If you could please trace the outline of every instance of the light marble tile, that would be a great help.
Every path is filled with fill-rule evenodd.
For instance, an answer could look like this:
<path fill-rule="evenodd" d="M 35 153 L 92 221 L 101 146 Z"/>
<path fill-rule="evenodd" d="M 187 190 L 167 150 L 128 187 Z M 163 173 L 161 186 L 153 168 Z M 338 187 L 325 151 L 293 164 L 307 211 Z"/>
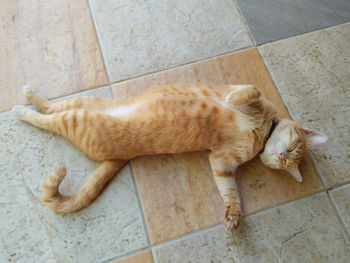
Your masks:
<path fill-rule="evenodd" d="M 150 250 L 144 250 L 144 251 L 119 259 L 109 262 L 111 263 L 153 263 L 153 260 L 152 255 Z"/>
<path fill-rule="evenodd" d="M 316 147 L 312 150 L 316 164 L 327 188 L 350 181 L 350 116 L 349 112 L 350 106 L 350 23 L 307 34 L 258 47 L 284 101 L 295 120 L 310 128 L 324 132 L 330 138 L 326 144 Z"/>
<path fill-rule="evenodd" d="M 112 82 L 190 62 L 246 47 L 251 46 L 252 42 L 236 7 L 232 0 L 211 0 L 207 1 L 197 0 L 192 1 L 180 0 L 176 1 L 168 0 L 159 0 L 143 1 L 137 0 L 125 1 L 89 0 L 94 19 L 109 73 L 110 78 Z"/>
<path fill-rule="evenodd" d="M 154 244 L 197 230 L 222 222 L 223 222 L 224 210 L 223 202 L 219 194 L 213 178 L 208 160 L 207 154 L 203 153 L 189 153 L 185 154 L 157 156 L 139 158 L 131 162 L 148 230 L 151 243 Z"/>
<path fill-rule="evenodd" d="M 78 213 L 63 215 L 58 215 L 54 213 L 39 201 L 41 187 L 49 174 L 62 165 L 67 165 L 68 173 L 60 188 L 61 192 L 67 194 L 72 193 L 80 187 L 96 167 L 96 163 L 88 159 L 68 141 L 51 133 L 16 120 L 11 111 L 0 114 L 0 136 L 1 148 L 0 169 L 1 173 L 0 196 L 0 244 L 1 248 L 0 255 L 1 259 L 23 262 L 95 262 L 109 259 L 136 249 L 147 247 L 146 235 L 129 166 L 125 167 L 116 177 L 97 200 L 92 205 Z M 107 87 L 83 94 L 104 97 L 110 97 L 110 92 Z"/>
<path fill-rule="evenodd" d="M 152 244 L 158 243 L 165 240 L 216 224 L 223 220 L 222 202 L 212 178 L 209 164 L 206 156 L 191 153 L 186 155 L 176 156 L 165 156 L 145 157 L 132 161 L 133 170 Z M 122 82 L 112 85 L 112 90 L 114 97 L 122 98 L 139 94 L 157 84 L 179 84 L 184 83 L 219 84 L 252 84 L 257 86 L 268 99 L 274 103 L 278 110 L 280 117 L 288 118 L 288 113 L 272 81 L 256 48 L 251 48 L 215 58 Z M 262 165 L 258 157 L 241 166 L 237 172 L 238 184 L 240 188 L 243 206 L 243 214 L 245 215 L 305 196 L 323 189 L 320 179 L 309 156 L 305 156 L 300 164 L 300 168 L 303 178 L 302 184 L 296 182 L 292 177 L 281 171 L 270 169 Z M 210 195 L 204 196 L 207 191 Z"/>
<path fill-rule="evenodd" d="M 348 234 L 350 234 L 350 184 L 343 186 L 337 188 L 330 191 L 330 195 L 334 202 L 336 207 L 338 210 L 341 218 L 344 223 L 347 230 Z"/>
<path fill-rule="evenodd" d="M 284 38 L 293 36 L 312 31 L 329 26 L 344 23 L 350 21 L 350 1 L 346 0 L 286 0 L 236 0 L 241 11 L 257 44 L 261 44 Z"/>
<path fill-rule="evenodd" d="M 350 255 L 350 244 L 345 235 L 326 193 L 325 192 L 250 216 L 243 221 L 239 229 L 231 233 L 227 231 L 221 226 L 215 227 L 207 231 L 189 236 L 154 248 L 155 260 L 157 262 L 223 262 L 287 262 L 291 263 L 308 262 L 348 262 Z"/>
<path fill-rule="evenodd" d="M 87 0 L 72 1 L 68 0 L 59 1 L 51 0 L 42 1 L 36 0 L 24 0 L 20 1 L 2 1 L 0 11 L 0 22 L 1 26 L 0 35 L 0 90 L 1 94 L 0 101 L 0 112 L 8 109 L 17 104 L 22 104 L 26 101 L 21 91 L 21 87 L 26 84 L 32 85 L 46 97 L 53 98 L 108 84 L 107 74 L 105 70 Z"/>

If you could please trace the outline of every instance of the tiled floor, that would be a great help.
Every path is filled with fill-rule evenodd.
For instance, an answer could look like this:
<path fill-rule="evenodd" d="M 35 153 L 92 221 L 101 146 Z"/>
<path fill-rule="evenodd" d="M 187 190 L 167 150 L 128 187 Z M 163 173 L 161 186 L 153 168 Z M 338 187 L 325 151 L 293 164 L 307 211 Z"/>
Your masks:
<path fill-rule="evenodd" d="M 0 175 L 0 262 L 200 262 L 349 262 L 350 254 L 350 113 L 350 6 L 348 0 L 322 1 L 308 0 L 286 1 L 253 0 L 185 1 L 158 0 L 144 1 L 81 0 L 77 1 L 5 1 L 0 9 L 0 92 Z M 64 139 L 16 120 L 9 110 L 13 105 L 26 103 L 20 87 L 28 82 L 44 95 L 50 98 L 61 98 L 66 95 L 79 96 L 126 97 L 142 92 L 154 84 L 185 83 L 237 84 L 254 83 L 278 108 L 281 116 L 291 117 L 308 127 L 320 130 L 328 135 L 329 143 L 312 149 L 299 166 L 304 179 L 303 184 L 298 184 L 288 175 L 263 167 L 257 158 L 241 167 L 237 174 L 243 200 L 243 218 L 241 226 L 231 234 L 222 227 L 223 210 L 222 203 L 210 171 L 206 153 L 195 153 L 137 158 L 122 170 L 105 191 L 90 207 L 78 213 L 63 216 L 54 214 L 39 201 L 40 189 L 48 174 L 61 165 L 67 165 L 69 172 L 61 187 L 63 193 L 73 193 L 92 172 L 96 164 L 88 159 Z"/>

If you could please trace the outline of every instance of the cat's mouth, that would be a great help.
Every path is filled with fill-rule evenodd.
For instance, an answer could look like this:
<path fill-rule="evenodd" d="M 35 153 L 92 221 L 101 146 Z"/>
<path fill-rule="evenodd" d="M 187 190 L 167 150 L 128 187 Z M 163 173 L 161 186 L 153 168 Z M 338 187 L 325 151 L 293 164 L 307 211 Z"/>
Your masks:
<path fill-rule="evenodd" d="M 270 154 L 270 155 L 263 152 L 263 153 L 259 155 L 260 158 L 263 164 L 268 167 L 275 169 L 282 169 L 284 168 L 286 164 L 286 160 L 285 156 L 282 158 L 280 158 L 274 154 Z"/>

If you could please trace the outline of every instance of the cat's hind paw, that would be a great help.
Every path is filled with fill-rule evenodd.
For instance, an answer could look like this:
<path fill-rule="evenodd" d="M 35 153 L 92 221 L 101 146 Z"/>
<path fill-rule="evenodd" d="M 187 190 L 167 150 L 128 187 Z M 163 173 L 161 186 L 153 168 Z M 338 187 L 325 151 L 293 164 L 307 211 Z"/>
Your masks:
<path fill-rule="evenodd" d="M 227 230 L 232 230 L 238 226 L 240 221 L 241 213 L 240 208 L 235 205 L 226 204 L 226 210 L 224 220 L 224 225 Z"/>
<path fill-rule="evenodd" d="M 30 110 L 24 106 L 18 105 L 12 108 L 11 112 L 13 112 L 16 118 L 22 120 L 26 119 L 25 118 L 26 113 Z"/>

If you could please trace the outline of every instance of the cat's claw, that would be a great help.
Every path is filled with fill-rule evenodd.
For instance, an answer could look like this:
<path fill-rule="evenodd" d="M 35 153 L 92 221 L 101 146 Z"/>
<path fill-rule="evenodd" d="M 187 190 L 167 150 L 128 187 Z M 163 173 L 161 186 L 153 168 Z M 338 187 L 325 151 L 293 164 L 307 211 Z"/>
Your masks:
<path fill-rule="evenodd" d="M 16 105 L 18 106 L 14 106 L 11 111 L 12 112 L 14 113 L 17 119 L 24 120 L 24 118 L 25 114 L 29 111 L 28 110 L 25 106 Z"/>
<path fill-rule="evenodd" d="M 228 230 L 232 230 L 238 226 L 239 224 L 240 219 L 241 215 L 240 208 L 235 205 L 226 204 L 226 209 L 224 221 L 225 228 Z"/>

